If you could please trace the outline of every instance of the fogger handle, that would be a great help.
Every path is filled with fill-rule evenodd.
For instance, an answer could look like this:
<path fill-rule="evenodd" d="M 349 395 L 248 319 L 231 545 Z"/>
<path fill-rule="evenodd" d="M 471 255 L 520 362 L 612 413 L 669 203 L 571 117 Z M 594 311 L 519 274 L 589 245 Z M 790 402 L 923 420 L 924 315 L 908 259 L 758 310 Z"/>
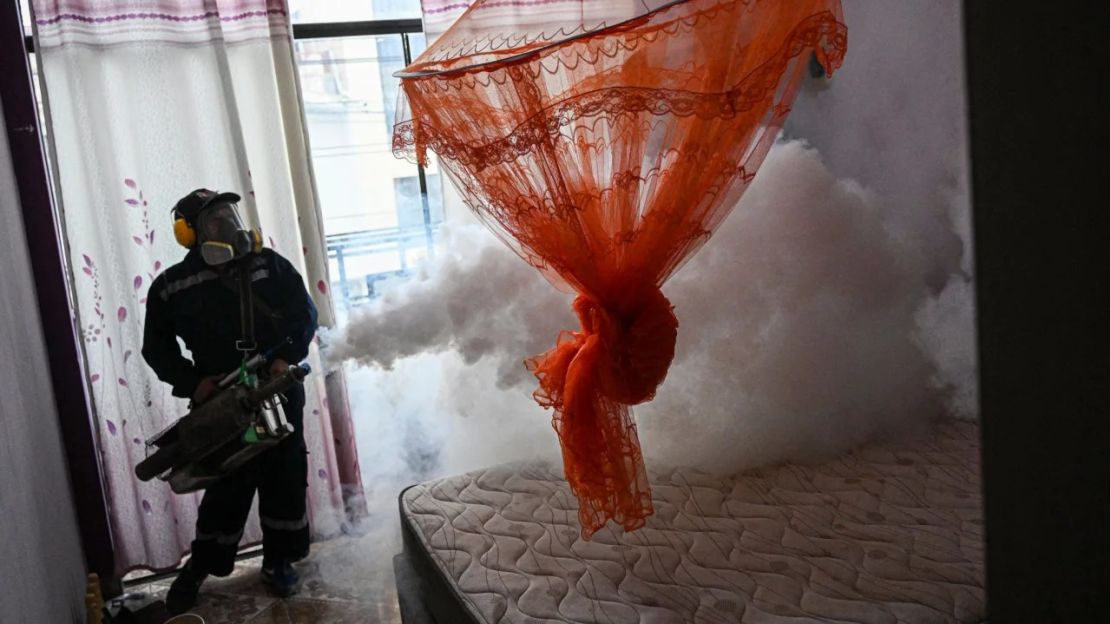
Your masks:
<path fill-rule="evenodd" d="M 260 368 L 271 359 L 273 355 L 278 349 L 287 345 L 292 344 L 292 339 L 287 337 L 286 339 L 263 354 L 258 354 L 249 359 L 244 366 L 248 372 L 253 372 Z M 239 378 L 240 372 L 238 369 L 228 373 L 218 384 L 219 389 L 225 389 L 236 383 Z"/>
<path fill-rule="evenodd" d="M 311 371 L 310 365 L 302 363 L 294 366 L 290 366 L 286 372 L 269 380 L 251 392 L 251 401 L 257 404 L 289 388 L 295 383 L 302 383 L 305 378 Z"/>
<path fill-rule="evenodd" d="M 218 384 L 218 388 L 222 390 L 227 388 L 235 384 L 239 378 L 240 374 L 238 369 L 227 374 Z M 249 371 L 254 371 L 265 362 L 264 356 L 260 354 L 253 357 L 246 362 L 244 366 Z"/>

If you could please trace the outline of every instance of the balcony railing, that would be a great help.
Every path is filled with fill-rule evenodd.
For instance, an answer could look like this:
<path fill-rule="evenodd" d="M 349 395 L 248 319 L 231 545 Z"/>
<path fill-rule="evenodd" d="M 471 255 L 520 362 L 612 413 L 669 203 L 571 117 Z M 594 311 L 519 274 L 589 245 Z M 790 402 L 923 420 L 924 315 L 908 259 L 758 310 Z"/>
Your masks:
<path fill-rule="evenodd" d="M 433 255 L 439 226 L 438 222 L 423 226 L 386 228 L 332 235 L 327 236 L 327 248 L 329 261 L 333 262 L 337 270 L 332 277 L 338 279 L 333 288 L 337 287 L 345 310 L 366 302 L 379 295 L 378 283 L 384 280 L 408 276 L 413 268 L 409 260 L 409 253 L 421 249 L 427 258 Z M 352 272 L 348 270 L 348 261 L 373 257 L 392 260 L 391 266 L 382 270 L 367 272 L 357 271 L 354 280 L 349 277 Z"/>

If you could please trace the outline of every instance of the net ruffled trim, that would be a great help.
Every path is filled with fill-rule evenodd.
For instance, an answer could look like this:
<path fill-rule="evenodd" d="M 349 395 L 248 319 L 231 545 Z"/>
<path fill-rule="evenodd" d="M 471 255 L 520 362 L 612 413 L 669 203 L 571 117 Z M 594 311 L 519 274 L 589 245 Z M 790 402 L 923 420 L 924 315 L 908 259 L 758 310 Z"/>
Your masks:
<path fill-rule="evenodd" d="M 493 34 L 483 36 L 450 40 L 452 30 L 445 32 L 429 53 L 427 59 L 418 59 L 415 69 L 426 68 L 473 56 L 504 54 L 509 55 L 520 50 L 534 49 L 558 42 L 581 39 L 592 34 L 609 34 L 615 31 L 637 27 L 647 20 L 664 16 L 682 6 L 685 2 L 674 2 L 615 23 L 602 20 L 591 25 L 581 24 L 573 28 L 560 27 L 552 32 Z M 691 15 L 666 24 L 665 28 L 693 27 L 702 18 L 714 18 L 722 10 L 731 10 L 738 5 L 749 6 L 756 0 L 723 0 L 717 4 L 707 7 Z M 655 27 L 638 34 L 637 40 L 645 34 L 651 34 Z M 471 10 L 478 8 L 478 4 L 472 4 Z"/>
<path fill-rule="evenodd" d="M 798 25 L 773 57 L 746 76 L 737 86 L 723 93 L 701 93 L 692 91 L 627 87 L 611 87 L 574 96 L 552 104 L 528 118 L 506 136 L 484 143 L 470 143 L 454 139 L 452 134 L 414 118 L 395 125 L 392 145 L 395 156 L 423 161 L 425 149 L 430 149 L 440 156 L 468 168 L 483 168 L 512 161 L 549 143 L 563 133 L 562 128 L 592 117 L 628 115 L 647 113 L 651 115 L 729 119 L 740 113 L 748 111 L 772 95 L 787 64 L 805 50 L 812 48 L 823 51 L 822 65 L 829 68 L 839 67 L 846 49 L 847 36 L 846 27 L 830 12 L 824 12 L 809 17 Z M 504 72 L 508 78 L 527 87 L 533 76 L 520 67 L 512 65 Z M 775 110 L 776 117 L 785 115 L 788 109 Z M 432 76 L 429 80 L 445 80 Z M 415 79 L 417 84 L 428 80 Z"/>

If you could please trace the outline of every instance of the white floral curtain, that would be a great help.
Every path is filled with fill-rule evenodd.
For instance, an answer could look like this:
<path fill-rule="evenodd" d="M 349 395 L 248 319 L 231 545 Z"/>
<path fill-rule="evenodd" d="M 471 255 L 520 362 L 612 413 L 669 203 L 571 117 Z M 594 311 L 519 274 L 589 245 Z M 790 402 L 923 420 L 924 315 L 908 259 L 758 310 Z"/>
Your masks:
<path fill-rule="evenodd" d="M 325 326 L 333 323 L 322 224 L 312 181 L 286 5 L 278 0 L 35 0 L 36 49 L 40 57 L 79 325 L 88 366 L 118 571 L 140 566 L 157 569 L 175 566 L 192 539 L 199 495 L 175 496 L 163 481 L 138 482 L 132 468 L 145 457 L 144 441 L 186 411 L 140 357 L 146 291 L 156 274 L 186 254 L 172 239 L 169 209 L 181 197 L 199 186 L 241 194 L 243 216 L 262 229 L 264 242 L 288 258 L 305 278 Z M 361 490 L 342 381 L 315 374 L 307 384 L 306 435 L 310 453 L 309 504 L 314 537 L 336 534 L 346 519 L 345 500 Z M 252 515 L 243 542 L 260 540 L 256 516 Z M 315 349 L 309 363 L 322 370 Z"/>

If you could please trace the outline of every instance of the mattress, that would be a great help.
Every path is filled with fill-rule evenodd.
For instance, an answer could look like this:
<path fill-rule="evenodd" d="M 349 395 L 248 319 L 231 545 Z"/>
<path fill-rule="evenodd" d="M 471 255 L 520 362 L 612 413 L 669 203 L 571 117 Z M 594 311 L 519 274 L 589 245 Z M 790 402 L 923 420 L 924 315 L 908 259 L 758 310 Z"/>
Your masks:
<path fill-rule="evenodd" d="M 414 615 L 405 620 L 493 623 L 737 623 L 861 622 L 866 623 L 977 622 L 985 618 L 982 516 L 979 489 L 978 429 L 974 424 L 947 422 L 914 443 L 875 445 L 818 466 L 789 464 L 759 469 L 728 479 L 683 469 L 650 473 L 655 513 L 642 530 L 626 533 L 611 524 L 586 541 L 580 537 L 576 503 L 557 467 L 538 464 L 505 465 L 413 486 L 399 497 L 406 552 L 397 564 L 399 575 L 417 584 L 399 591 Z"/>

